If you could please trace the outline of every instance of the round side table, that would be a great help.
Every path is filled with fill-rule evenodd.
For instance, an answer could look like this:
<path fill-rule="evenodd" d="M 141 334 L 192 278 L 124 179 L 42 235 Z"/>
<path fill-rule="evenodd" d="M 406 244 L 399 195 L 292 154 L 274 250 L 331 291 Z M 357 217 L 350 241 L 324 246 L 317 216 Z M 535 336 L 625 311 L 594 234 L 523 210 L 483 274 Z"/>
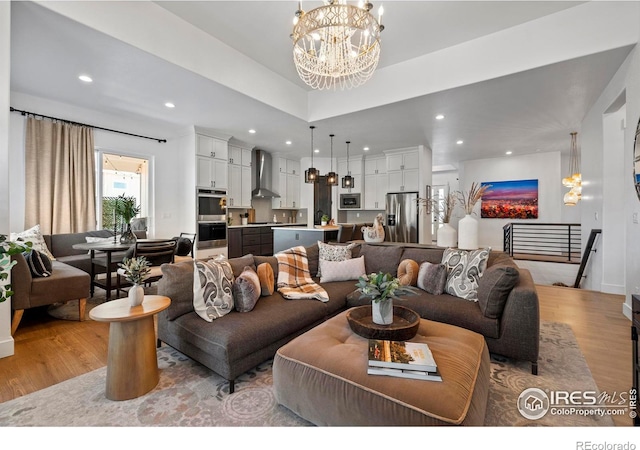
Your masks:
<path fill-rule="evenodd" d="M 145 295 L 143 303 L 139 306 L 131 307 L 127 298 L 106 302 L 92 309 L 89 315 L 92 320 L 110 322 L 106 386 L 106 397 L 111 400 L 125 400 L 138 397 L 150 391 L 157 385 L 159 378 L 157 359 L 154 319 L 155 314 L 169 307 L 171 301 L 168 297 L 155 295 Z"/>

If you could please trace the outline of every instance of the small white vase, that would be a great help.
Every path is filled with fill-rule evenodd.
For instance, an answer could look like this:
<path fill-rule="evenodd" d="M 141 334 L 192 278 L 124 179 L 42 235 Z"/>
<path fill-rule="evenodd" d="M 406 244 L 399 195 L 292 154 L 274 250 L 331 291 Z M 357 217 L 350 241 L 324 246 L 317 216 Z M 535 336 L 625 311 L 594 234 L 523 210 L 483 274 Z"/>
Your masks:
<path fill-rule="evenodd" d="M 393 303 L 391 299 L 383 301 L 372 301 L 372 319 L 374 323 L 381 325 L 389 325 L 393 323 Z"/>
<path fill-rule="evenodd" d="M 140 285 L 134 284 L 130 289 L 128 293 L 128 297 L 129 301 L 131 307 L 139 306 L 143 303 L 144 297 L 144 288 Z"/>
<path fill-rule="evenodd" d="M 321 221 L 321 226 L 326 226 L 327 225 L 327 221 Z"/>
<path fill-rule="evenodd" d="M 442 247 L 456 247 L 457 243 L 457 232 L 455 228 L 448 223 L 444 223 L 437 231 L 437 246 Z"/>
<path fill-rule="evenodd" d="M 478 222 L 475 218 L 468 214 L 458 222 L 458 248 L 465 250 L 474 250 L 478 249 Z"/>

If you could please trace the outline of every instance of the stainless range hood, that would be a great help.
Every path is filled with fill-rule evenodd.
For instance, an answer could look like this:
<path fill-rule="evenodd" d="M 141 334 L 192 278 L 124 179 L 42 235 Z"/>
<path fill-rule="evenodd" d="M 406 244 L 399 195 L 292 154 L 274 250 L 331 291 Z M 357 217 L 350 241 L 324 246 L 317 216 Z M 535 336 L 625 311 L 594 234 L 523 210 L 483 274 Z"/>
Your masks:
<path fill-rule="evenodd" d="M 252 192 L 252 198 L 278 198 L 281 196 L 271 190 L 272 184 L 272 160 L 270 154 L 260 149 L 255 149 L 252 154 L 252 166 L 255 171 L 256 183 L 256 187 Z"/>

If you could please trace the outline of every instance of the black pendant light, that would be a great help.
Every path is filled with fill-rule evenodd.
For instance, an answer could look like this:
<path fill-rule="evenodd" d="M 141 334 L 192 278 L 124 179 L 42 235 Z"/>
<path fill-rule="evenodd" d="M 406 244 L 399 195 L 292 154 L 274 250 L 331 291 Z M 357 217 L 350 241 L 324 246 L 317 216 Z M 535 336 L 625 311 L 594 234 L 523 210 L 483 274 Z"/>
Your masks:
<path fill-rule="evenodd" d="M 333 139 L 334 135 L 330 133 L 331 145 L 330 157 L 331 165 L 331 170 L 327 175 L 326 181 L 328 186 L 337 186 L 338 184 L 338 176 L 333 170 Z"/>
<path fill-rule="evenodd" d="M 316 126 L 310 126 L 311 132 L 311 167 L 305 171 L 305 183 L 316 183 L 318 178 L 318 174 L 317 170 L 313 165 L 313 155 L 314 151 L 313 144 L 313 131 Z"/>
<path fill-rule="evenodd" d="M 342 188 L 349 189 L 354 188 L 354 178 L 350 175 L 349 164 L 349 147 L 350 141 L 346 141 L 347 147 L 347 175 L 345 175 L 342 179 Z"/>

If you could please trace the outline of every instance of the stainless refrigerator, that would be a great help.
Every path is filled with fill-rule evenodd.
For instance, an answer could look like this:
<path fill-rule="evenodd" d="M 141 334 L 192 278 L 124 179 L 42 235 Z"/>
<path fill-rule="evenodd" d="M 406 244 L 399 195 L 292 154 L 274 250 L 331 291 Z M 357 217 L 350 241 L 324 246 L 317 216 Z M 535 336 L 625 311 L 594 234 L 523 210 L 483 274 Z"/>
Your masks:
<path fill-rule="evenodd" d="M 388 193 L 386 196 L 386 241 L 395 242 L 418 243 L 419 211 L 418 204 L 419 192 L 401 192 L 399 193 Z"/>

